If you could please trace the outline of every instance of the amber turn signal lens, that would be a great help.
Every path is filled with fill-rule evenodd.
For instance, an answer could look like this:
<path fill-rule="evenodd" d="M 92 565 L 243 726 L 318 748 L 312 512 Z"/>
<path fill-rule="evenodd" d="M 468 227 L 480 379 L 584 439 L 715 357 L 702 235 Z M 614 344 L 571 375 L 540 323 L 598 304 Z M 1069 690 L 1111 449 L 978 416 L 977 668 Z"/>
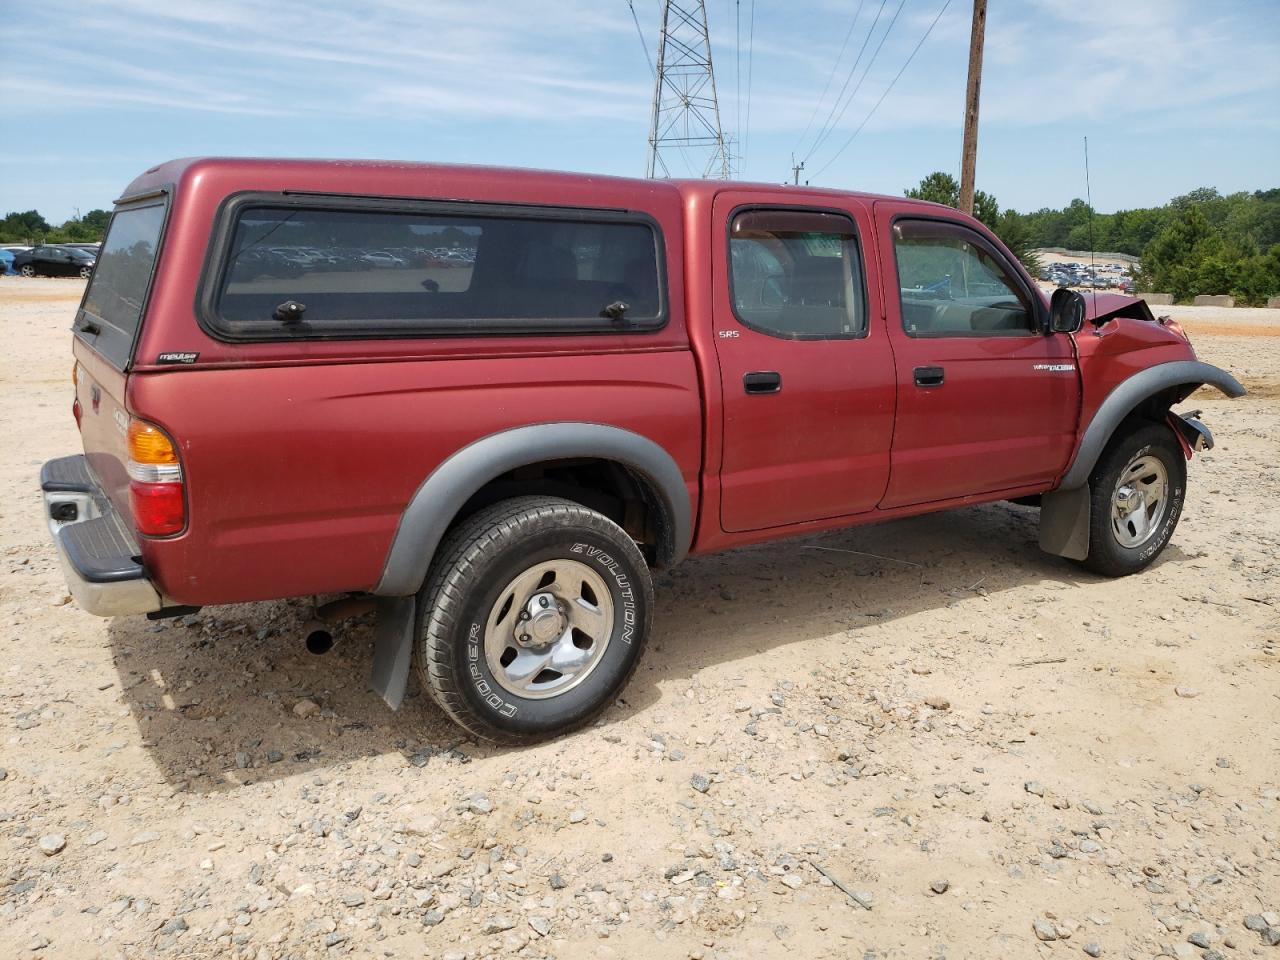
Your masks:
<path fill-rule="evenodd" d="M 179 464 L 179 459 L 171 440 L 158 427 L 140 420 L 131 420 L 128 429 L 129 458 L 137 464 Z"/>

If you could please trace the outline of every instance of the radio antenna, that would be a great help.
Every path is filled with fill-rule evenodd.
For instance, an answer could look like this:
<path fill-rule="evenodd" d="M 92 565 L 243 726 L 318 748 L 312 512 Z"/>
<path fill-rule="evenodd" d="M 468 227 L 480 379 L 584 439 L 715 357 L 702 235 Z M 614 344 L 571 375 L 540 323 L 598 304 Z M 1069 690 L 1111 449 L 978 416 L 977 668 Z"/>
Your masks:
<path fill-rule="evenodd" d="M 1088 148 L 1088 137 L 1084 136 L 1084 159 L 1086 179 L 1086 201 L 1088 205 L 1089 215 L 1090 276 L 1090 287 L 1094 303 L 1095 319 L 1097 315 L 1097 305 L 1096 301 L 1097 291 L 1097 279 L 1095 265 L 1094 209 L 1092 204 L 1089 171 Z"/>

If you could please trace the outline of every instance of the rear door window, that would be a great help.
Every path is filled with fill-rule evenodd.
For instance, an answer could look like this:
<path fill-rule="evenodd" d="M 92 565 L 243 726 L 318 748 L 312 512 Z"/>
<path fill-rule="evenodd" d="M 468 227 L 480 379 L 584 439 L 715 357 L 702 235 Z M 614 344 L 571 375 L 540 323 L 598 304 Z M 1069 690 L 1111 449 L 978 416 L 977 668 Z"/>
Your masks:
<path fill-rule="evenodd" d="M 166 204 L 163 199 L 122 206 L 113 215 L 77 318 L 76 332 L 115 366 L 123 371 L 128 365 L 151 283 L 165 218 Z"/>
<path fill-rule="evenodd" d="M 640 214 L 489 207 L 476 204 L 417 204 L 400 210 L 375 201 L 352 201 L 336 206 L 240 204 L 229 216 L 219 274 L 202 312 L 215 333 L 232 339 L 337 338 L 392 336 L 633 331 L 658 329 L 666 320 L 661 241 L 655 223 Z"/>
<path fill-rule="evenodd" d="M 789 339 L 837 339 L 864 336 L 867 329 L 862 265 L 853 220 L 842 214 L 791 208 L 742 210 L 733 216 L 729 232 L 731 294 L 735 316 L 747 327 L 769 335 Z"/>

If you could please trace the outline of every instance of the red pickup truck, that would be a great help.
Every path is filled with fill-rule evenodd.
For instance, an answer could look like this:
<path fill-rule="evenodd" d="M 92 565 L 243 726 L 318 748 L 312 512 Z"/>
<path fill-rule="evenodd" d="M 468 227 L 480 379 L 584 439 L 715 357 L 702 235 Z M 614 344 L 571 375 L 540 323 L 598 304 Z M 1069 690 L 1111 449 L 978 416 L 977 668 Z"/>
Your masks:
<path fill-rule="evenodd" d="M 1041 505 L 1041 546 L 1109 576 L 1142 570 L 1168 543 L 1183 507 L 1187 458 L 1213 441 L 1200 421 L 1170 411 L 1203 383 L 1236 397 L 1245 392 L 1231 375 L 1198 361 L 1183 331 L 1136 299 L 1058 291 L 1049 302 L 1001 242 L 974 219 L 933 203 L 804 187 L 705 181 L 659 181 L 432 164 L 188 158 L 151 168 L 124 191 L 74 323 L 75 406 L 85 453 L 46 463 L 41 478 L 50 526 L 74 597 L 92 614 L 174 616 L 197 606 L 338 593 L 365 598 L 378 612 L 372 686 L 395 708 L 403 698 L 412 662 L 439 705 L 475 735 L 514 742 L 548 736 L 585 723 L 614 698 L 640 659 L 654 605 L 650 573 L 695 553 L 1009 498 Z"/>

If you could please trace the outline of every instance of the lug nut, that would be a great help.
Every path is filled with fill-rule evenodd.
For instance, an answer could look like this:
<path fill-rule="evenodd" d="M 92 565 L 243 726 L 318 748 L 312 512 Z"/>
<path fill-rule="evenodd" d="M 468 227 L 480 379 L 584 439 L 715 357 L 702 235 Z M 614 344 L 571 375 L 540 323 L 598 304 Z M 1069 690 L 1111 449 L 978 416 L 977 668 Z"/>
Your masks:
<path fill-rule="evenodd" d="M 544 608 L 549 607 L 549 602 L 547 597 L 544 596 L 540 598 L 540 605 Z"/>

